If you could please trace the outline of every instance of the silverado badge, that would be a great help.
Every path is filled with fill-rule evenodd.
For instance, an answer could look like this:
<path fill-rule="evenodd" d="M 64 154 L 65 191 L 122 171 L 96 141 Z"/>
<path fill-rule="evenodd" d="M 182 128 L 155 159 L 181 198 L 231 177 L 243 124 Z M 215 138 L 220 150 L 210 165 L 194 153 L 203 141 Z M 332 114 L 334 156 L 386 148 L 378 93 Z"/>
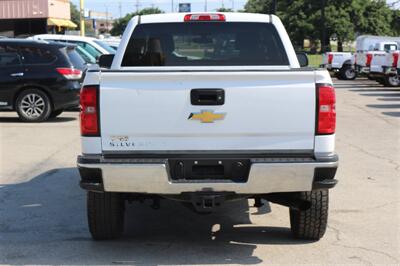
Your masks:
<path fill-rule="evenodd" d="M 222 120 L 224 119 L 226 114 L 224 113 L 214 113 L 214 111 L 210 110 L 203 110 L 199 113 L 191 113 L 188 118 L 190 120 L 198 120 L 202 122 L 203 123 L 212 123 L 216 120 Z"/>

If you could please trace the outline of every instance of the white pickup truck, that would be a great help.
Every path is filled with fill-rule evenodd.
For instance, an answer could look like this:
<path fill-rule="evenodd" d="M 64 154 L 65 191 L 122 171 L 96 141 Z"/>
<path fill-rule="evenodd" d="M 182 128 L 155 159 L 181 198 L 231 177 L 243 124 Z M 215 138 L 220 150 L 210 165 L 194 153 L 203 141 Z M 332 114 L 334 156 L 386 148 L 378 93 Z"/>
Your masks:
<path fill-rule="evenodd" d="M 338 79 L 345 80 L 353 80 L 357 77 L 357 73 L 354 65 L 355 64 L 354 55 L 350 52 L 328 52 L 323 55 L 323 59 L 321 67 L 325 68 L 329 71 L 333 73 Z"/>
<path fill-rule="evenodd" d="M 369 77 L 374 79 L 383 85 L 387 87 L 395 87 L 400 85 L 400 81 L 398 77 L 397 70 L 397 64 L 400 51 L 398 50 L 392 50 L 388 51 L 383 51 L 385 52 L 375 51 L 373 52 L 369 70 Z"/>
<path fill-rule="evenodd" d="M 111 239 L 122 235 L 124 224 L 124 207 L 127 202 L 151 200 L 153 208 L 159 208 L 160 199 L 178 200 L 196 212 L 211 212 L 225 201 L 252 198 L 257 208 L 266 200 L 289 207 L 292 233 L 295 237 L 305 239 L 319 239 L 325 234 L 328 214 L 328 189 L 334 187 L 337 182 L 334 178 L 339 162 L 334 150 L 336 118 L 335 93 L 329 73 L 322 69 L 300 68 L 303 57 L 296 54 L 280 19 L 273 15 L 238 13 L 181 14 L 138 15 L 129 22 L 116 55 L 102 55 L 99 63 L 102 68 L 88 70 L 81 93 L 81 109 L 80 118 L 82 141 L 82 155 L 77 158 L 81 179 L 81 187 L 88 191 L 87 201 L 89 228 L 94 239 Z"/>
<path fill-rule="evenodd" d="M 386 86 L 398 86 L 398 80 L 397 76 L 392 74 L 388 68 L 391 67 L 393 59 L 393 53 L 397 53 L 399 49 L 400 37 L 376 36 L 359 36 L 356 41 L 356 46 L 357 52 L 355 55 L 355 66 L 357 73 L 366 74 L 369 79 L 373 79 Z"/>

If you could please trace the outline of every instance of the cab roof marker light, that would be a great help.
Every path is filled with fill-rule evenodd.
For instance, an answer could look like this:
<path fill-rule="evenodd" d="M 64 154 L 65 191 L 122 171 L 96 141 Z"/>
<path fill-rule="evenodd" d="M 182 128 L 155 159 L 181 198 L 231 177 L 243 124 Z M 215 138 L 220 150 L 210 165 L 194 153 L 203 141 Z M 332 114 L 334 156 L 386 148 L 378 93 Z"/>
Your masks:
<path fill-rule="evenodd" d="M 185 14 L 184 20 L 185 22 L 198 21 L 226 21 L 226 18 L 224 14 L 187 14 L 186 16 Z"/>

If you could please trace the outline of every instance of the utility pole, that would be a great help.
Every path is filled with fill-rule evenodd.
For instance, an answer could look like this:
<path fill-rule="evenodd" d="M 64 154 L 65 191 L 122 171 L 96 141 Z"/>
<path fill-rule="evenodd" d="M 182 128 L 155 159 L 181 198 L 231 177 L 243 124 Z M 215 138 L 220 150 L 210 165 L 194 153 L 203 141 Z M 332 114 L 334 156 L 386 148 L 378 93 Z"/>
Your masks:
<path fill-rule="evenodd" d="M 235 0 L 231 0 L 232 2 L 232 11 L 235 11 Z"/>
<path fill-rule="evenodd" d="M 326 39 L 326 35 L 325 18 L 325 0 L 321 0 L 321 16 L 322 32 L 321 48 L 321 52 L 324 53 L 326 49 L 326 42 L 325 44 Z"/>
<path fill-rule="evenodd" d="M 123 17 L 122 16 L 122 11 L 121 2 L 118 3 L 119 13 L 119 18 Z"/>
<path fill-rule="evenodd" d="M 85 36 L 85 28 L 84 11 L 84 0 L 80 0 L 80 34 L 81 36 Z"/>
<path fill-rule="evenodd" d="M 140 13 L 139 12 L 140 3 L 139 0 L 136 0 L 136 6 L 135 4 L 136 8 L 136 13 Z"/>
<path fill-rule="evenodd" d="M 171 0 L 171 12 L 174 13 L 174 0 Z"/>
<path fill-rule="evenodd" d="M 108 7 L 109 6 L 105 5 L 106 9 L 106 31 L 108 34 Z"/>
<path fill-rule="evenodd" d="M 277 0 L 273 0 L 271 4 L 271 14 L 276 14 L 277 8 Z"/>
<path fill-rule="evenodd" d="M 204 11 L 207 12 L 208 11 L 207 8 L 208 10 L 207 5 L 207 0 L 205 0 Z"/>

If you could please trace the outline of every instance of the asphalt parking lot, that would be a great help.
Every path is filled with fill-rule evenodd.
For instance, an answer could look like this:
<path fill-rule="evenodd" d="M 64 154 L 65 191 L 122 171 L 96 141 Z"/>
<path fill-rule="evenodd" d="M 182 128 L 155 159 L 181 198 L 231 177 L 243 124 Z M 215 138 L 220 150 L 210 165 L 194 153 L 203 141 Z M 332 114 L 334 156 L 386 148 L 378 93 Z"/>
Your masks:
<path fill-rule="evenodd" d="M 134 203 L 128 207 L 126 232 L 123 238 L 117 241 L 101 242 L 92 241 L 86 225 L 85 192 L 78 187 L 79 176 L 74 164 L 80 148 L 77 112 L 66 112 L 60 117 L 41 124 L 20 123 L 13 112 L 0 112 L 0 264 L 99 264 L 182 265 L 218 265 L 241 264 L 249 265 L 294 264 L 329 264 L 400 265 L 400 88 L 385 88 L 365 79 L 353 81 L 336 81 L 338 122 L 337 135 L 337 151 L 340 157 L 340 166 L 337 176 L 339 184 L 331 193 L 329 227 L 324 238 L 317 242 L 298 241 L 291 238 L 289 227 L 289 213 L 287 208 L 272 204 L 268 204 L 258 210 L 252 206 L 253 202 L 242 201 L 226 204 L 220 212 L 209 215 L 197 215 L 179 204 L 172 202 L 163 202 L 159 211 L 152 210 L 147 204 Z"/>

